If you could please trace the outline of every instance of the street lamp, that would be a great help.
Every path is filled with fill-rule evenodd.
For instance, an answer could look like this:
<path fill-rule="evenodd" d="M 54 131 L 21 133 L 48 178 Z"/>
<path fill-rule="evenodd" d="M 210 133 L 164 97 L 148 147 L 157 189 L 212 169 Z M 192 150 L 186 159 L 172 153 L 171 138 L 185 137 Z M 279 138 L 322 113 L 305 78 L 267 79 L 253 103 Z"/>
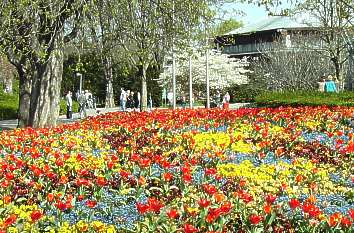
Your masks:
<path fill-rule="evenodd" d="M 82 74 L 78 72 L 76 74 L 77 78 L 78 76 L 80 80 L 79 83 L 79 92 L 81 95 L 82 91 L 82 83 L 83 85 L 82 80 L 83 82 L 82 78 Z"/>

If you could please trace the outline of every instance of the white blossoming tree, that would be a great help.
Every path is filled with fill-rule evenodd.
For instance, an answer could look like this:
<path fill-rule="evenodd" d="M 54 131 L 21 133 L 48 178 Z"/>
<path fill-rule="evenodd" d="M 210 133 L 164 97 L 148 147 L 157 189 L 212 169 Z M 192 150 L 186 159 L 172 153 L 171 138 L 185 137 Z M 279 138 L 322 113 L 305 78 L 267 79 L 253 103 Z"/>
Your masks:
<path fill-rule="evenodd" d="M 209 50 L 208 63 L 208 68 L 210 84 L 210 90 L 213 95 L 218 91 L 221 93 L 225 92 L 225 89 L 235 84 L 239 85 L 248 83 L 247 73 L 250 71 L 247 68 L 249 64 L 245 59 L 240 59 L 232 58 L 215 50 Z M 206 52 L 194 52 L 192 58 L 192 68 L 193 90 L 193 94 L 195 98 L 206 99 Z M 177 77 L 177 96 L 188 95 L 189 83 L 189 58 L 188 54 L 182 54 L 177 57 L 176 73 Z M 168 92 L 172 90 L 172 66 L 165 66 L 165 68 L 161 74 L 159 80 L 159 82 Z"/>

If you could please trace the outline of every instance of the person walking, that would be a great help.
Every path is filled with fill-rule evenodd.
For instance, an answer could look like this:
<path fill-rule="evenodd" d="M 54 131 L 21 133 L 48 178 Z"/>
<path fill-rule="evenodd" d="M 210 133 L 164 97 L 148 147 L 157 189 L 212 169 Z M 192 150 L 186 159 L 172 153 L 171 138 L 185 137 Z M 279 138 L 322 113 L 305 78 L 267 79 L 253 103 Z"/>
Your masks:
<path fill-rule="evenodd" d="M 68 91 L 65 97 L 66 99 L 67 110 L 66 115 L 67 119 L 72 119 L 72 95 L 71 91 Z"/>
<path fill-rule="evenodd" d="M 149 95 L 149 106 L 151 112 L 153 106 L 151 92 Z"/>
<path fill-rule="evenodd" d="M 230 96 L 228 92 L 226 92 L 225 96 L 224 94 L 223 103 L 223 108 L 225 109 L 229 109 Z"/>
<path fill-rule="evenodd" d="M 186 97 L 183 95 L 181 99 L 181 105 L 182 109 L 185 109 L 186 107 Z"/>
<path fill-rule="evenodd" d="M 121 111 L 125 111 L 126 109 L 127 96 L 127 92 L 122 88 L 121 87 L 120 101 Z"/>
<path fill-rule="evenodd" d="M 321 92 L 325 92 L 325 85 L 326 81 L 324 76 L 322 76 L 318 82 L 318 91 Z"/>
<path fill-rule="evenodd" d="M 336 92 L 337 90 L 335 82 L 334 83 L 332 75 L 329 75 L 327 78 L 326 82 L 325 83 L 325 91 L 328 92 Z"/>
<path fill-rule="evenodd" d="M 141 97 L 140 92 L 137 92 L 135 96 L 134 95 L 135 109 L 136 111 L 140 111 L 141 102 L 139 101 L 141 101 Z"/>
<path fill-rule="evenodd" d="M 133 110 L 135 106 L 134 101 L 134 92 L 132 91 L 127 93 L 130 93 L 128 94 L 127 95 L 127 104 L 126 102 L 127 111 L 129 111 Z"/>
<path fill-rule="evenodd" d="M 86 98 L 84 90 L 80 95 L 79 93 L 78 100 L 80 111 L 79 110 L 80 119 L 86 118 L 85 117 L 87 116 L 86 107 Z"/>

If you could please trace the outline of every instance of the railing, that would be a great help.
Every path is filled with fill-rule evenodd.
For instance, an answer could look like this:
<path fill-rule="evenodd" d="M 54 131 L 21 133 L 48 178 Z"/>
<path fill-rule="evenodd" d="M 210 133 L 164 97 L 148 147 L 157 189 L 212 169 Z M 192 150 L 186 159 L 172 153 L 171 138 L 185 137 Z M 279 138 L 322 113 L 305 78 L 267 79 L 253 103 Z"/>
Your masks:
<path fill-rule="evenodd" d="M 240 45 L 236 45 L 226 46 L 223 49 L 223 53 L 228 54 L 236 55 L 249 54 L 256 54 L 273 50 L 273 49 L 278 47 L 279 49 L 279 42 L 261 42 L 257 43 Z M 286 49 L 295 50 L 293 49 L 300 50 L 306 48 L 310 48 L 316 50 L 322 49 L 324 45 L 320 42 L 312 41 L 313 42 L 308 42 L 304 44 L 291 43 L 287 45 L 284 42 L 282 50 L 288 50 Z"/>
<path fill-rule="evenodd" d="M 263 42 L 261 43 L 247 44 L 243 45 L 239 45 L 225 46 L 223 50 L 223 53 L 230 54 L 245 54 L 260 53 L 261 51 L 268 50 L 272 48 L 273 44 L 272 42 Z"/>

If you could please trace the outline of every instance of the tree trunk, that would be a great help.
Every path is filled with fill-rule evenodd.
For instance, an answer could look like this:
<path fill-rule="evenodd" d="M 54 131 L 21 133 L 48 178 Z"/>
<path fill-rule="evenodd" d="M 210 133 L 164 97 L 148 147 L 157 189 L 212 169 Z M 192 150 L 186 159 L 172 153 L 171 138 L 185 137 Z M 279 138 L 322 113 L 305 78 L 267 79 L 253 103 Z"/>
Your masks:
<path fill-rule="evenodd" d="M 64 58 L 62 42 L 63 44 L 63 35 L 61 32 L 56 38 L 55 47 L 50 56 L 48 61 L 44 64 L 38 65 L 37 69 L 32 81 L 31 100 L 29 112 L 29 124 L 27 125 L 37 128 L 39 127 L 56 126 L 57 120 L 59 116 L 60 104 L 60 92 L 63 70 L 63 64 Z"/>
<path fill-rule="evenodd" d="M 147 108 L 147 101 L 148 97 L 147 88 L 147 79 L 146 74 L 148 67 L 148 65 L 147 64 L 143 64 L 142 67 L 141 88 L 141 107 L 142 111 L 145 111 Z"/>
<path fill-rule="evenodd" d="M 115 107 L 114 99 L 113 80 L 113 79 L 112 58 L 109 56 L 105 56 L 104 63 L 106 63 L 102 65 L 104 65 L 104 70 L 106 82 L 106 93 L 105 108 L 111 108 Z"/>
<path fill-rule="evenodd" d="M 29 125 L 29 111 L 30 107 L 31 89 L 31 81 L 26 75 L 23 71 L 22 69 L 18 69 L 19 79 L 19 102 L 18 119 L 18 123 L 17 127 L 21 128 Z"/>

